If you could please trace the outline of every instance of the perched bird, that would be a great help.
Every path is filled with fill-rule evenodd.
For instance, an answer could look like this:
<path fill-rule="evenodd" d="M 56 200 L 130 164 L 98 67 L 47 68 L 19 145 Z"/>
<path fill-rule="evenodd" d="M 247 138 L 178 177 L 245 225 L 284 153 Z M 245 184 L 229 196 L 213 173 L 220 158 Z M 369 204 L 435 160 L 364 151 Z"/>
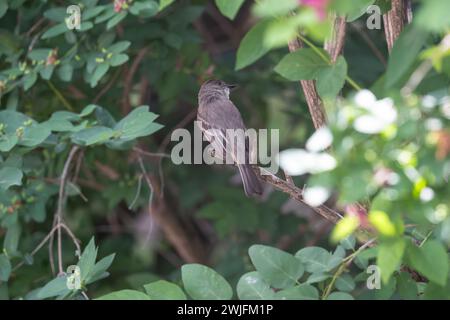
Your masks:
<path fill-rule="evenodd" d="M 234 149 L 230 147 L 232 143 L 238 144 L 238 142 L 230 140 L 226 133 L 227 129 L 239 129 L 246 130 L 240 112 L 229 98 L 230 92 L 235 86 L 227 84 L 220 80 L 208 80 L 202 84 L 198 96 L 198 103 L 197 120 L 200 127 L 206 138 L 215 150 L 220 150 L 223 157 L 230 156 L 238 168 L 243 182 L 244 190 L 247 196 L 257 195 L 262 193 L 262 186 L 249 161 L 250 142 L 247 136 L 244 142 L 239 145 L 234 145 Z M 245 153 L 245 160 L 241 161 L 241 156 L 238 157 L 239 150 Z"/>

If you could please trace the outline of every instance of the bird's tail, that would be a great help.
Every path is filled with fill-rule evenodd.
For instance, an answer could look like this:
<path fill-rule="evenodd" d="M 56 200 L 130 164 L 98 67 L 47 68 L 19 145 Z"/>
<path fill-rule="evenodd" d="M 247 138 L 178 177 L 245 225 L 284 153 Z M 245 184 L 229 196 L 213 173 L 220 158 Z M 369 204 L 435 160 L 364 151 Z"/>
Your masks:
<path fill-rule="evenodd" d="M 254 195 L 258 195 L 262 194 L 262 186 L 257 176 L 250 165 L 248 164 L 239 164 L 238 167 L 243 183 L 245 193 L 249 197 Z"/>

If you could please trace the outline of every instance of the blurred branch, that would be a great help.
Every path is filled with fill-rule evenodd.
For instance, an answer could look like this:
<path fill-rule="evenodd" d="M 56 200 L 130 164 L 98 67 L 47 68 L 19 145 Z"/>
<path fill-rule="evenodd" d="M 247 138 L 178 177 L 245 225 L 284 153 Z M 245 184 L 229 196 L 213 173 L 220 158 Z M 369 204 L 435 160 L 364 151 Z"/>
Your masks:
<path fill-rule="evenodd" d="M 340 54 L 342 53 L 345 42 L 346 30 L 346 17 L 338 16 L 334 14 L 333 19 L 333 27 L 332 34 L 331 38 L 326 41 L 324 46 L 325 50 L 329 53 L 332 62 L 334 63 Z"/>
<path fill-rule="evenodd" d="M 410 4 L 408 5 L 409 0 L 391 0 L 391 10 L 384 14 L 383 18 L 385 30 L 385 35 L 389 53 L 390 52 L 396 40 L 402 31 L 406 23 L 408 23 L 408 15 L 411 19 L 412 14 L 408 14 L 408 8 L 409 6 L 409 12 L 411 12 L 410 8 Z"/>
<path fill-rule="evenodd" d="M 297 187 L 293 183 L 284 180 L 272 174 L 266 170 L 262 168 L 258 167 L 253 167 L 254 171 L 260 178 L 262 180 L 272 185 L 276 189 L 288 194 L 292 198 L 311 208 L 314 212 L 320 215 L 327 220 L 333 223 L 337 223 L 343 216 L 338 212 L 324 205 L 313 207 L 306 203 L 303 198 L 303 190 Z M 264 172 L 264 174 L 261 173 Z"/>
<path fill-rule="evenodd" d="M 141 49 L 140 49 L 127 73 L 126 77 L 124 81 L 124 86 L 122 100 L 122 114 L 127 114 L 131 108 L 129 98 L 130 93 L 132 86 L 132 81 L 135 74 L 137 70 L 139 65 L 144 58 L 147 53 L 149 49 L 149 47 L 145 47 Z"/>

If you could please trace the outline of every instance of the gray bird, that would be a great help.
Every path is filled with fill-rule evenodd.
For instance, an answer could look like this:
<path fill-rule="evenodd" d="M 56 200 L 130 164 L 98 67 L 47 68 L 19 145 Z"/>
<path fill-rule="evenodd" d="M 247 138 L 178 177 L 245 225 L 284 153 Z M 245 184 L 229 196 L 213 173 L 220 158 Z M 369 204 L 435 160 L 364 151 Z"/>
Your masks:
<path fill-rule="evenodd" d="M 198 105 L 197 120 L 200 127 L 206 138 L 211 144 L 215 150 L 221 149 L 221 153 L 223 157 L 230 156 L 238 168 L 243 182 L 244 190 L 247 196 L 258 195 L 262 193 L 262 186 L 257 176 L 249 163 L 249 139 L 245 136 L 245 143 L 236 145 L 238 140 L 234 141 L 235 145 L 233 150 L 230 148 L 231 142 L 226 133 L 226 129 L 241 129 L 246 130 L 243 120 L 239 111 L 229 98 L 230 91 L 236 85 L 230 85 L 220 80 L 207 80 L 201 87 L 198 96 Z M 242 151 L 245 155 L 245 161 L 237 160 L 242 158 L 237 156 L 238 150 Z"/>

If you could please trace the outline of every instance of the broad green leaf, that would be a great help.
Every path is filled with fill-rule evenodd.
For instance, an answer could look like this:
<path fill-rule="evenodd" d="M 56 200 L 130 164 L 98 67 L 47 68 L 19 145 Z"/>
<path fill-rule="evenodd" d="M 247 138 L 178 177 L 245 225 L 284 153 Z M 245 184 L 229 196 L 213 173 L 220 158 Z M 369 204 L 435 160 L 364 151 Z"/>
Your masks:
<path fill-rule="evenodd" d="M 59 35 L 67 31 L 69 31 L 65 22 L 58 24 L 53 26 L 46 31 L 42 36 L 41 38 L 44 39 L 51 38 Z"/>
<path fill-rule="evenodd" d="M 84 21 L 88 20 L 97 16 L 102 12 L 105 10 L 106 6 L 94 6 L 96 7 L 88 8 L 84 9 L 81 16 L 81 20 Z"/>
<path fill-rule="evenodd" d="M 0 136 L 0 151 L 3 152 L 8 152 L 17 144 L 19 139 L 15 133 L 11 134 L 4 134 Z"/>
<path fill-rule="evenodd" d="M 397 229 L 395 225 L 391 220 L 388 214 L 383 211 L 375 210 L 369 212 L 368 218 L 370 222 L 376 229 L 381 235 L 388 237 L 392 237 L 398 234 Z"/>
<path fill-rule="evenodd" d="M 155 282 L 153 282 L 143 286 L 148 296 L 153 300 L 186 300 L 186 296 L 182 290 L 179 286 L 173 283 L 164 280 L 160 280 Z"/>
<path fill-rule="evenodd" d="M 95 245 L 94 238 L 93 236 L 85 248 L 77 264 L 80 269 L 81 277 L 81 281 L 85 281 L 87 279 L 91 272 L 94 268 L 95 262 L 97 255 L 97 250 L 98 250 Z"/>
<path fill-rule="evenodd" d="M 86 146 L 92 145 L 94 144 L 107 142 L 113 136 L 115 132 L 112 128 L 97 126 L 95 127 L 87 128 L 75 133 L 71 135 L 71 138 L 74 143 Z"/>
<path fill-rule="evenodd" d="M 442 286 L 446 285 L 449 271 L 449 258 L 445 248 L 442 244 L 435 240 L 429 240 L 424 243 L 422 247 L 419 247 L 409 244 L 406 251 L 407 263 L 413 268 L 433 282 Z"/>
<path fill-rule="evenodd" d="M 282 59 L 277 65 L 274 70 L 287 79 L 293 81 L 316 79 L 322 70 L 328 68 L 330 65 L 317 52 L 309 48 L 301 49 L 286 55 Z M 325 51 L 319 49 L 324 56 L 327 57 Z"/>
<path fill-rule="evenodd" d="M 317 88 L 319 95 L 323 98 L 334 98 L 338 95 L 340 90 L 343 88 L 347 74 L 347 64 L 343 56 L 339 56 L 335 63 L 330 66 L 319 71 L 316 82 Z"/>
<path fill-rule="evenodd" d="M 71 64 L 67 63 L 66 64 L 62 64 L 56 71 L 59 77 L 62 81 L 69 82 L 72 80 L 73 72 L 73 67 Z"/>
<path fill-rule="evenodd" d="M 3 1 L 1 2 L 0 3 L 0 18 L 4 16 L 8 9 L 8 5 L 7 1 Z"/>
<path fill-rule="evenodd" d="M 8 258 L 5 254 L 0 254 L 0 281 L 5 282 L 7 282 L 9 278 L 11 271 L 11 264 Z"/>
<path fill-rule="evenodd" d="M 243 275 L 238 282 L 237 287 L 237 294 L 240 300 L 269 300 L 274 299 L 274 291 L 270 287 L 268 283 L 264 281 L 264 280 L 258 272 L 250 272 Z"/>
<path fill-rule="evenodd" d="M 299 0 L 282 0 L 284 1 L 276 0 L 261 0 L 257 1 L 253 9 L 254 14 L 261 17 L 274 16 L 280 15 L 287 14 L 296 8 L 299 4 Z"/>
<path fill-rule="evenodd" d="M 381 277 L 384 284 L 388 283 L 391 276 L 399 267 L 401 263 L 406 244 L 404 238 L 398 238 L 391 241 L 382 241 L 378 247 L 377 264 L 381 271 Z"/>
<path fill-rule="evenodd" d="M 109 61 L 111 66 L 115 67 L 116 66 L 122 65 L 124 63 L 129 60 L 129 56 L 125 54 L 116 54 L 118 55 L 113 55 Z"/>
<path fill-rule="evenodd" d="M 327 279 L 331 278 L 331 276 L 330 274 L 318 273 L 314 273 L 310 275 L 306 281 L 307 284 L 311 284 L 321 282 Z"/>
<path fill-rule="evenodd" d="M 354 3 L 351 9 L 347 14 L 347 22 L 352 22 L 354 21 L 366 13 L 368 7 L 373 4 L 376 0 L 359 0 L 355 1 L 353 0 Z"/>
<path fill-rule="evenodd" d="M 18 255 L 18 247 L 20 239 L 21 231 L 22 231 L 21 227 L 19 223 L 15 223 L 8 227 L 5 238 L 4 239 L 3 247 L 5 252 L 10 256 L 14 256 Z"/>
<path fill-rule="evenodd" d="M 105 276 L 106 276 L 110 275 L 106 272 L 112 263 L 115 257 L 115 254 L 111 254 L 103 258 L 94 265 L 87 278 L 86 281 L 87 284 L 91 283 L 103 278 Z"/>
<path fill-rule="evenodd" d="M 132 140 L 136 138 L 149 135 L 153 133 L 163 127 L 159 123 L 152 122 L 159 116 L 149 111 L 149 106 L 140 106 L 132 111 L 124 118 L 115 125 L 114 130 L 121 132 L 120 137 L 120 141 L 127 141 Z"/>
<path fill-rule="evenodd" d="M 191 297 L 195 300 L 227 300 L 231 299 L 233 294 L 231 286 L 228 283 L 223 277 L 211 268 L 198 264 L 186 264 L 188 265 L 183 265 L 181 271 L 183 284 L 184 288 L 189 295 Z"/>
<path fill-rule="evenodd" d="M 45 11 L 43 15 L 48 19 L 57 22 L 64 22 L 66 15 L 66 8 L 64 7 L 55 7 Z"/>
<path fill-rule="evenodd" d="M 349 294 L 345 292 L 332 292 L 327 298 L 327 300 L 354 300 L 354 298 Z"/>
<path fill-rule="evenodd" d="M 246 0 L 215 0 L 215 2 L 221 13 L 225 16 L 232 20 L 234 19 L 237 13 L 244 2 Z"/>
<path fill-rule="evenodd" d="M 132 4 L 130 8 L 130 12 L 135 15 L 138 15 L 146 18 L 151 17 L 157 14 L 159 9 L 159 5 L 156 1 L 150 0 L 147 0 L 143 1 L 136 1 Z"/>
<path fill-rule="evenodd" d="M 117 42 L 107 48 L 107 52 L 109 52 L 117 54 L 122 52 L 128 49 L 131 44 L 131 42 L 129 41 L 120 41 L 118 42 Z"/>
<path fill-rule="evenodd" d="M 109 69 L 109 64 L 105 63 L 100 63 L 102 64 L 97 65 L 92 75 L 90 82 L 91 87 L 95 87 L 101 79 L 107 72 Z"/>
<path fill-rule="evenodd" d="M 386 72 L 385 83 L 385 88 L 389 88 L 396 84 L 411 67 L 418 56 L 428 37 L 428 33 L 413 26 L 414 25 L 408 25 L 402 32 L 395 42 L 390 55 Z"/>
<path fill-rule="evenodd" d="M 116 13 L 107 23 L 106 25 L 106 29 L 108 30 L 112 28 L 122 21 L 127 15 L 127 11 L 121 11 L 120 13 Z"/>
<path fill-rule="evenodd" d="M 262 20 L 252 27 L 243 38 L 239 46 L 237 53 L 235 70 L 239 70 L 253 63 L 267 53 L 270 49 L 263 45 L 264 41 L 264 34 L 266 29 L 270 22 L 271 21 L 266 20 Z"/>
<path fill-rule="evenodd" d="M 25 127 L 23 135 L 20 140 L 18 144 L 23 146 L 32 147 L 39 145 L 47 139 L 51 133 L 50 129 L 45 125 L 37 124 L 39 125 Z"/>
<path fill-rule="evenodd" d="M 275 299 L 286 300 L 318 300 L 319 298 L 319 294 L 318 290 L 314 287 L 308 284 L 301 284 L 303 285 L 296 286 L 282 290 L 278 291 L 275 295 Z"/>
<path fill-rule="evenodd" d="M 38 298 L 43 299 L 60 296 L 70 292 L 70 289 L 68 289 L 67 282 L 67 276 L 62 276 L 54 279 L 47 283 L 44 287 L 39 290 L 38 295 L 37 293 Z"/>
<path fill-rule="evenodd" d="M 32 87 L 37 80 L 37 73 L 33 71 L 23 77 L 23 87 L 25 91 L 26 91 Z"/>
<path fill-rule="evenodd" d="M 258 272 L 266 282 L 268 282 L 272 287 L 283 289 L 296 284 L 298 279 L 304 274 L 304 268 L 302 265 L 300 260 L 288 253 L 272 247 L 261 245 L 254 245 L 249 248 L 249 254 L 252 262 Z"/>
<path fill-rule="evenodd" d="M 447 30 L 450 28 L 450 20 L 448 14 L 450 11 L 450 1 L 434 0 L 421 1 L 421 5 L 417 13 L 414 18 L 414 22 L 422 29 L 432 32 L 439 32 Z"/>
<path fill-rule="evenodd" d="M 125 289 L 127 290 L 121 290 L 117 291 L 107 294 L 95 299 L 96 300 L 151 300 L 149 296 L 139 291 Z"/>
<path fill-rule="evenodd" d="M 0 169 L 0 189 L 6 190 L 10 187 L 15 185 L 20 186 L 22 183 L 23 174 L 22 171 L 17 168 L 13 167 L 4 167 Z"/>
<path fill-rule="evenodd" d="M 298 251 L 295 255 L 296 259 L 297 257 L 305 267 L 306 271 L 310 273 L 323 273 L 329 270 L 329 262 L 332 255 L 326 250 L 320 247 L 307 247 Z"/>
<path fill-rule="evenodd" d="M 354 290 L 355 288 L 355 283 L 353 279 L 350 275 L 346 274 L 344 274 L 336 279 L 335 286 L 337 289 L 343 292 L 350 292 Z"/>

